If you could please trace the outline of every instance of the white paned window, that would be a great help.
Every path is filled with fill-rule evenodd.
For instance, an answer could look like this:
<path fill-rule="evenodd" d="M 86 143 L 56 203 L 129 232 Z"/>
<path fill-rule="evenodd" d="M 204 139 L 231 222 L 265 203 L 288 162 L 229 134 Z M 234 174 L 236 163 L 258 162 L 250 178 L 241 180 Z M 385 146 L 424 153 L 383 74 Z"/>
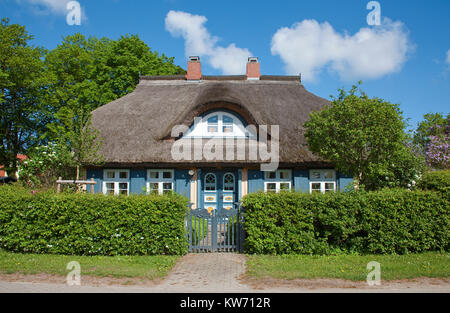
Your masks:
<path fill-rule="evenodd" d="M 245 138 L 256 138 L 256 134 L 253 128 L 246 128 L 239 117 L 231 113 L 221 111 L 217 111 L 195 120 L 192 128 L 186 133 L 185 137 L 190 138 L 195 137 L 199 138 L 222 137 Z"/>
<path fill-rule="evenodd" d="M 334 170 L 326 169 L 322 169 L 318 170 L 310 170 L 310 193 L 319 193 L 336 192 L 336 173 Z"/>
<path fill-rule="evenodd" d="M 161 195 L 169 192 L 174 190 L 174 170 L 170 170 L 150 169 L 147 176 L 148 177 L 147 182 L 147 193 L 152 194 L 157 194 Z"/>
<path fill-rule="evenodd" d="M 291 190 L 292 178 L 292 170 L 279 170 L 272 172 L 265 172 L 265 179 L 264 188 L 265 192 L 270 192 L 277 193 L 281 191 L 287 191 Z"/>
<path fill-rule="evenodd" d="M 104 194 L 117 195 L 129 195 L 129 177 L 130 175 L 129 170 L 118 169 L 107 169 L 109 170 L 104 170 L 104 174 L 103 191 Z"/>

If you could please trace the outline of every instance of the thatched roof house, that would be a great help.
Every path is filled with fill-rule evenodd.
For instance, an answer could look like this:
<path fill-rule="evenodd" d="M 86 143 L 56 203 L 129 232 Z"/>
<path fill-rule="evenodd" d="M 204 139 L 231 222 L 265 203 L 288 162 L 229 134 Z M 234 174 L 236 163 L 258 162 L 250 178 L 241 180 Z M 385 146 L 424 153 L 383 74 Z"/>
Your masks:
<path fill-rule="evenodd" d="M 103 143 L 101 152 L 106 160 L 102 168 L 88 168 L 88 177 L 98 180 L 97 191 L 105 193 L 138 193 L 146 191 L 162 193 L 171 190 L 187 195 L 197 207 L 212 206 L 218 210 L 228 205 L 217 196 L 225 192 L 237 200 L 247 193 L 262 190 L 275 192 L 285 189 L 295 189 L 309 192 L 338 190 L 348 183 L 350 179 L 335 172 L 332 165 L 318 158 L 308 150 L 302 127 L 312 111 L 320 110 L 330 102 L 307 91 L 301 83 L 299 76 L 260 76 L 258 59 L 249 58 L 246 76 L 202 76 L 199 58 L 190 58 L 187 76 L 142 77 L 135 91 L 126 96 L 101 107 L 93 112 L 93 126 L 100 131 Z M 264 172 L 268 164 L 276 165 L 272 172 Z M 213 196 L 214 201 L 205 203 L 205 196 Z"/>

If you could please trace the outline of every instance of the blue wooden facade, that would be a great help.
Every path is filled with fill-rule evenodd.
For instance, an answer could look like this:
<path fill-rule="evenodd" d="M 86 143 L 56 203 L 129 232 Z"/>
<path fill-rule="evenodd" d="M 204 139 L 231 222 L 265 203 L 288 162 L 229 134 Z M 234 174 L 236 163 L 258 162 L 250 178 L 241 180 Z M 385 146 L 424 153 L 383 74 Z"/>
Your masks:
<path fill-rule="evenodd" d="M 200 208 L 214 207 L 214 209 L 221 208 L 231 203 L 241 200 L 244 194 L 244 189 L 246 193 L 252 193 L 260 191 L 267 191 L 268 185 L 273 181 L 266 179 L 265 172 L 258 170 L 247 170 L 247 187 L 244 188 L 244 169 L 221 169 L 201 168 L 196 170 L 194 178 L 189 169 L 171 169 L 173 175 L 171 182 L 172 190 L 188 198 Z M 149 174 L 151 169 L 133 169 L 121 168 L 114 171 L 127 171 L 129 177 L 119 181 L 128 186 L 128 194 L 144 194 L 149 191 L 148 187 L 150 182 Z M 289 183 L 290 189 L 295 191 L 308 193 L 312 192 L 312 185 L 315 181 L 311 176 L 311 170 L 283 169 L 289 171 L 291 174 L 289 178 L 282 182 Z M 87 169 L 87 179 L 94 179 L 97 183 L 94 188 L 94 193 L 106 193 L 106 183 L 110 181 L 105 177 L 107 169 Z M 346 191 L 353 182 L 353 177 L 336 172 L 335 177 L 329 180 L 335 187 L 335 191 L 342 192 Z M 216 177 L 215 185 L 206 179 L 213 175 Z M 228 185 L 226 185 L 225 178 L 229 179 Z M 196 194 L 192 194 L 192 190 L 196 190 Z M 194 183 L 197 188 L 191 188 Z"/>

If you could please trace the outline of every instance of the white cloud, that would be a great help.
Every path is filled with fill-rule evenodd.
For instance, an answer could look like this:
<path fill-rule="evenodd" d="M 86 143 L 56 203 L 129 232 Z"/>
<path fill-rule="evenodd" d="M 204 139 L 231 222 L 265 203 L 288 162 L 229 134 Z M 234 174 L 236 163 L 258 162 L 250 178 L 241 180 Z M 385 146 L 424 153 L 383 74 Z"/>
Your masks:
<path fill-rule="evenodd" d="M 247 49 L 239 48 L 235 44 L 231 44 L 227 47 L 222 47 L 217 44 L 219 40 L 217 37 L 211 35 L 204 25 L 207 21 L 206 16 L 193 15 L 185 12 L 177 11 L 171 11 L 166 15 L 165 24 L 166 29 L 173 37 L 182 37 L 185 41 L 185 52 L 186 56 L 197 56 L 206 57 L 206 61 L 214 68 L 222 71 L 223 74 L 231 75 L 232 74 L 241 74 L 245 73 L 245 66 L 247 62 L 247 58 L 253 54 Z"/>
<path fill-rule="evenodd" d="M 49 12 L 59 14 L 67 14 L 68 11 L 66 7 L 68 2 L 72 0 L 17 0 L 17 2 L 22 3 L 20 4 L 27 3 L 33 5 L 35 10 L 40 10 L 37 12 L 43 13 L 47 13 Z"/>
<path fill-rule="evenodd" d="M 342 79 L 347 80 L 371 78 L 378 78 L 400 70 L 405 62 L 410 51 L 414 49 L 408 38 L 408 33 L 404 26 L 401 22 L 393 22 L 385 17 L 381 26 L 362 28 L 354 35 L 337 33 L 328 22 L 320 23 L 315 20 L 304 20 L 289 27 L 280 28 L 272 38 L 271 51 L 273 55 L 279 55 L 285 64 L 285 70 L 287 74 L 302 74 L 303 79 L 307 81 L 315 81 L 323 68 L 337 73 Z"/>

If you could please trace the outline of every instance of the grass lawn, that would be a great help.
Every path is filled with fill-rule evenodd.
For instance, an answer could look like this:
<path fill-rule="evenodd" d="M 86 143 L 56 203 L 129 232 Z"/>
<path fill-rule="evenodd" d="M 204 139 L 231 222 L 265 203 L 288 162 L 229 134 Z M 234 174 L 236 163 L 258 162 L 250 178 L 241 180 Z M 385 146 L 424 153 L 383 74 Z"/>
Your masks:
<path fill-rule="evenodd" d="M 0 250 L 0 273 L 7 274 L 19 273 L 26 274 L 37 274 L 42 273 L 58 275 L 66 275 L 70 272 L 66 268 L 67 264 L 72 261 L 76 261 L 80 263 L 81 269 L 81 275 L 86 275 L 102 277 L 127 278 L 142 278 L 151 280 L 164 277 L 175 264 L 180 256 L 118 256 L 114 257 L 96 256 L 70 256 L 54 255 L 22 254 L 7 252 Z"/>
<path fill-rule="evenodd" d="M 378 255 L 356 256 L 351 255 L 333 256 L 313 256 L 297 255 L 275 256 L 251 255 L 247 256 L 247 273 L 250 277 L 257 278 L 262 278 L 267 277 L 291 280 L 296 279 L 335 278 L 356 281 L 365 281 L 367 276 L 370 271 L 366 269 L 367 264 L 372 261 L 380 262 L 381 266 L 381 280 L 387 280 L 408 279 L 422 277 L 437 277 L 441 278 L 450 277 L 450 254 L 432 253 L 417 254 L 399 256 L 387 255 Z"/>

